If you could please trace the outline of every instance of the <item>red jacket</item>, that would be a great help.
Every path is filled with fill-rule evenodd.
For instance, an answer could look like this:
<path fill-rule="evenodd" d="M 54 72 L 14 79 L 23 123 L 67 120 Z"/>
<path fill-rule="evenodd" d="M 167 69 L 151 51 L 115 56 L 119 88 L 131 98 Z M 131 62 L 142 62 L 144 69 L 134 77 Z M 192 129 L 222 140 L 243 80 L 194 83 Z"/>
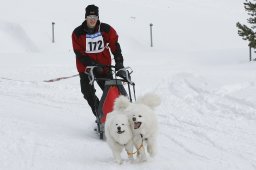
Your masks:
<path fill-rule="evenodd" d="M 95 28 L 91 29 L 87 27 L 86 21 L 85 21 L 73 31 L 72 35 L 72 39 L 73 49 L 76 55 L 76 64 L 78 72 L 81 73 L 85 72 L 86 65 L 87 66 L 94 65 L 96 64 L 111 65 L 111 57 L 110 50 L 114 57 L 116 63 L 119 62 L 123 63 L 123 57 L 122 55 L 120 46 L 118 42 L 118 36 L 115 30 L 109 25 L 104 23 L 100 23 L 100 21 L 98 21 Z M 102 41 L 103 38 L 103 43 Z"/>

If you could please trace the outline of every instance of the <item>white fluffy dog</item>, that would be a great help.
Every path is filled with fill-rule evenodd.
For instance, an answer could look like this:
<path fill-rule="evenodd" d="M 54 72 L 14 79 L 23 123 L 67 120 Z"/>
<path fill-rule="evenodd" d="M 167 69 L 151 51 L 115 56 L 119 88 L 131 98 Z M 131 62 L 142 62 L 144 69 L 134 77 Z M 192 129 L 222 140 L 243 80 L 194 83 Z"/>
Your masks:
<path fill-rule="evenodd" d="M 125 114 L 121 112 L 123 103 L 122 104 L 122 100 L 117 99 L 114 104 L 114 108 L 113 112 L 108 113 L 105 124 L 105 132 L 106 140 L 112 151 L 115 161 L 119 164 L 123 163 L 122 162 L 121 155 L 122 149 L 123 151 L 124 147 L 128 155 L 128 158 L 132 160 L 133 158 L 133 149 L 132 134 L 131 127 L 129 123 L 128 116 Z"/>
<path fill-rule="evenodd" d="M 159 105 L 161 101 L 160 100 L 159 96 L 149 93 L 141 97 L 134 103 L 130 103 L 128 99 L 126 97 L 122 96 L 118 98 L 118 102 L 116 106 L 119 110 L 125 112 L 128 116 L 131 127 L 132 127 L 133 139 L 134 144 L 137 150 L 137 159 L 140 161 L 145 161 L 147 160 L 145 148 L 144 146 L 146 146 L 147 151 L 152 158 L 156 153 L 156 137 L 157 133 L 158 125 L 155 113 L 154 112 L 154 108 Z"/>

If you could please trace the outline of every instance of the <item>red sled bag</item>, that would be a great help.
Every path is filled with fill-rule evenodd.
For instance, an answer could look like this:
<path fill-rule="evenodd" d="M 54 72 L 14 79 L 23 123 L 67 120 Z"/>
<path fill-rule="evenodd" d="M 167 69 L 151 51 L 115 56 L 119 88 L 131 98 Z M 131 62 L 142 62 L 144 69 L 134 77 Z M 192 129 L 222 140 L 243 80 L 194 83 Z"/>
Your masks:
<path fill-rule="evenodd" d="M 98 111 L 99 116 L 100 120 L 101 123 L 105 123 L 106 119 L 106 117 L 108 113 L 113 111 L 114 102 L 117 97 L 121 95 L 127 96 L 126 90 L 125 89 L 122 84 L 121 80 L 109 80 L 105 82 L 105 85 L 101 99 L 99 104 Z"/>

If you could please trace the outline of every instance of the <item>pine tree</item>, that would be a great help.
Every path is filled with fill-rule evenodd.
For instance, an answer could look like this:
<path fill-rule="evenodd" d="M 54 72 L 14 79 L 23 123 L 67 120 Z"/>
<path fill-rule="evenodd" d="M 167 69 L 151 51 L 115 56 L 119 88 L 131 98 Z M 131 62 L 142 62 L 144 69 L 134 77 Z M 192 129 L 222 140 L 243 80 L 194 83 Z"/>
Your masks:
<path fill-rule="evenodd" d="M 238 35 L 242 37 L 243 40 L 245 40 L 249 41 L 248 45 L 250 49 L 250 61 L 252 60 L 251 57 L 251 48 L 256 49 L 256 33 L 254 31 L 256 27 L 256 0 L 251 0 L 255 2 L 253 2 L 246 0 L 246 2 L 244 4 L 245 12 L 246 10 L 249 16 L 250 16 L 247 20 L 247 22 L 252 26 L 250 27 L 243 25 L 238 22 L 236 25 L 238 28 Z"/>

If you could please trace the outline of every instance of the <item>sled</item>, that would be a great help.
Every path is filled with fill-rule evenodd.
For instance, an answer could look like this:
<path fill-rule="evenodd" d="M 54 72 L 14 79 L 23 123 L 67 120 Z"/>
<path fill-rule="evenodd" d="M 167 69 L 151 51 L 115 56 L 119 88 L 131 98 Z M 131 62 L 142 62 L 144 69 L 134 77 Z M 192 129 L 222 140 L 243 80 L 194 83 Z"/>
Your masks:
<path fill-rule="evenodd" d="M 105 80 L 105 83 L 102 95 L 98 107 L 96 104 L 96 98 L 95 101 L 95 106 L 96 120 L 97 126 L 96 130 L 99 135 L 99 139 L 104 139 L 104 126 L 106 119 L 107 114 L 113 111 L 114 102 L 116 98 L 122 95 L 129 97 L 130 102 L 132 102 L 136 100 L 135 91 L 135 83 L 131 81 L 131 75 L 133 71 L 130 67 L 126 67 L 116 72 L 114 70 L 115 66 L 106 66 L 100 65 L 102 66 L 87 66 L 86 72 L 85 72 L 88 76 L 90 81 L 89 83 L 94 87 L 94 82 L 98 80 Z M 97 78 L 94 74 L 94 69 L 98 67 L 109 67 L 109 71 L 110 69 L 114 78 Z M 124 70 L 126 74 L 126 78 L 118 77 L 117 75 L 119 71 Z M 131 93 L 131 86 L 133 89 L 133 96 Z"/>

